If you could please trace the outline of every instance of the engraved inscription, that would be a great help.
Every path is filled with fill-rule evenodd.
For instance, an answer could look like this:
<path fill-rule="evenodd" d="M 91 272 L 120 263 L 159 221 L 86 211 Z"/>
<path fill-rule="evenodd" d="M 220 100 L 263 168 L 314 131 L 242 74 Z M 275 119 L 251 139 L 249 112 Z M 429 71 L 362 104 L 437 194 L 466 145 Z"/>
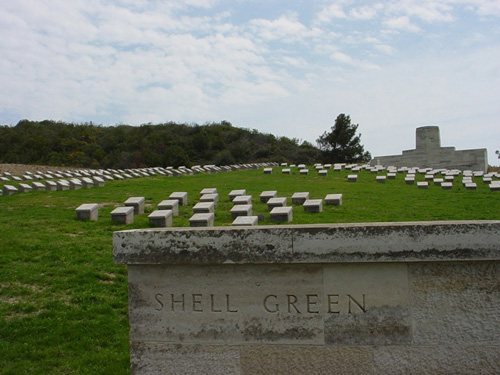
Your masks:
<path fill-rule="evenodd" d="M 237 313 L 240 311 L 233 298 L 230 294 L 205 294 L 201 293 L 177 294 L 158 293 L 154 295 L 155 302 L 154 309 L 157 311 L 178 312 L 211 313 Z M 288 294 L 281 295 L 275 294 L 267 294 L 262 299 L 262 307 L 265 312 L 272 314 L 283 313 L 299 315 L 304 314 L 320 314 L 320 302 L 322 299 L 322 295 L 313 293 L 304 295 Z M 324 309 L 327 314 L 339 314 L 344 313 L 348 314 L 365 313 L 367 312 L 366 294 L 327 294 L 325 300 L 326 305 Z M 345 305 L 345 309 L 340 307 Z"/>
<path fill-rule="evenodd" d="M 229 293 L 223 296 L 212 294 L 193 293 L 191 294 L 167 294 L 157 293 L 155 296 L 155 311 L 161 311 L 166 310 L 170 312 L 192 312 L 233 313 L 239 312 L 238 308 L 233 305 Z"/>

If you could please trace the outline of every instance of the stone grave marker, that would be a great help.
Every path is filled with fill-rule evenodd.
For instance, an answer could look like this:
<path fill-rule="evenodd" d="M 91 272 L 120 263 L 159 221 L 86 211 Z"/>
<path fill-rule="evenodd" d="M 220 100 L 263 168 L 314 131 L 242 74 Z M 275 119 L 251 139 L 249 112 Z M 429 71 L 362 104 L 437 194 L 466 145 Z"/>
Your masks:
<path fill-rule="evenodd" d="M 179 205 L 179 201 L 175 199 L 168 199 L 170 200 L 165 200 L 161 201 L 158 205 L 158 210 L 171 210 L 173 216 L 177 216 L 179 215 L 179 211 L 178 207 Z"/>
<path fill-rule="evenodd" d="M 132 224 L 134 219 L 134 207 L 130 206 L 126 206 L 124 207 L 119 207 L 115 209 L 110 213 L 112 221 L 115 222 L 123 224 Z"/>
<path fill-rule="evenodd" d="M 83 204 L 76 208 L 76 220 L 82 220 L 97 221 L 98 219 L 98 204 L 94 203 L 89 203 L 91 204 Z"/>
<path fill-rule="evenodd" d="M 127 207 L 133 207 L 134 211 L 134 215 L 144 214 L 145 206 L 145 198 L 143 197 L 129 197 L 123 204 Z"/>
<path fill-rule="evenodd" d="M 156 227 L 171 227 L 172 225 L 172 218 L 173 214 L 172 210 L 154 210 L 149 216 L 148 214 L 149 223 L 151 226 Z"/>

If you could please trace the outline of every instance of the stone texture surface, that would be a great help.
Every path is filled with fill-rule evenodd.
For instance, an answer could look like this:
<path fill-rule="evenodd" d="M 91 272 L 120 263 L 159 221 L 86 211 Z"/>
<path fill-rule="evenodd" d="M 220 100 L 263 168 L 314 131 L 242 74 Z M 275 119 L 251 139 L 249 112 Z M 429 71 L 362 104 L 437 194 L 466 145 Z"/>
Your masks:
<path fill-rule="evenodd" d="M 297 375 L 334 375 L 361 374 L 368 375 L 373 374 L 372 357 L 372 351 L 368 348 L 355 348 L 296 346 L 253 346 L 244 347 L 241 351 L 241 357 L 242 375 L 288 375 L 292 374 Z"/>
<path fill-rule="evenodd" d="M 472 263 L 422 263 L 409 265 L 412 295 L 412 313 L 414 336 L 414 342 L 418 345 L 466 345 L 483 344 L 500 346 L 500 262 L 474 262 Z"/>
<path fill-rule="evenodd" d="M 324 275 L 325 335 L 325 341 L 327 345 L 394 345 L 411 343 L 411 329 L 407 265 L 402 263 L 378 263 L 376 264 L 337 264 L 325 266 Z"/>
<path fill-rule="evenodd" d="M 499 259 L 500 221 L 459 221 L 448 222 L 388 223 L 352 224 L 256 226 L 252 228 L 222 227 L 212 228 L 168 228 L 159 230 L 143 229 L 115 232 L 113 243 L 114 260 L 118 263 L 175 264 L 274 263 L 309 263 L 397 261 L 478 260 Z"/>
<path fill-rule="evenodd" d="M 470 346 L 464 345 L 456 346 L 440 345 L 438 346 L 383 346 L 374 348 L 374 364 L 375 374 L 380 375 L 414 375 L 439 374 L 476 375 L 478 374 L 487 375 L 500 374 L 500 347 L 496 346 Z"/>
<path fill-rule="evenodd" d="M 321 292 L 323 277 L 321 266 L 307 265 L 299 268 L 291 266 L 233 266 L 228 265 L 211 267 L 161 266 L 128 266 L 129 288 L 129 318 L 131 326 L 130 334 L 134 341 L 154 341 L 196 343 L 242 343 L 249 342 L 322 344 L 324 342 Z M 315 295 L 307 300 L 307 295 Z"/>
<path fill-rule="evenodd" d="M 486 222 L 398 223 L 382 224 L 247 227 L 202 229 L 179 228 L 117 232 L 114 237 L 114 261 L 128 264 L 129 290 L 129 308 L 132 374 L 235 374 L 244 375 L 279 374 L 500 374 L 500 221 Z"/>
<path fill-rule="evenodd" d="M 174 345 L 156 342 L 150 342 L 146 343 L 131 343 L 131 371 L 132 375 L 211 375 L 215 374 L 240 375 L 240 356 L 238 347 L 199 345 Z"/>

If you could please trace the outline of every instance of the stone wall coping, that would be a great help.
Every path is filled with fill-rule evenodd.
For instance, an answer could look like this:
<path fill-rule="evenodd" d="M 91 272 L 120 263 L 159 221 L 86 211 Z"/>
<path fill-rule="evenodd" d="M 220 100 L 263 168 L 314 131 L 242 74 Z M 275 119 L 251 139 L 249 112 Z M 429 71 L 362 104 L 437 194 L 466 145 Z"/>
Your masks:
<path fill-rule="evenodd" d="M 140 229 L 115 232 L 113 236 L 113 254 L 115 262 L 121 264 L 165 264 L 180 265 L 255 264 L 289 264 L 379 262 L 473 261 L 480 260 L 500 260 L 500 221 L 437 221 L 431 222 L 359 223 L 347 224 L 280 225 L 245 227 L 164 228 Z"/>

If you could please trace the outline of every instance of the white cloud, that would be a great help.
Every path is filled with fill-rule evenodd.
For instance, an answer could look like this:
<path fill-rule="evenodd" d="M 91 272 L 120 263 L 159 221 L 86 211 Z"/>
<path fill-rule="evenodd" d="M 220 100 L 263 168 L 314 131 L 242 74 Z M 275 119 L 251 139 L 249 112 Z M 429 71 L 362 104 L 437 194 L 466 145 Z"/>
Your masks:
<path fill-rule="evenodd" d="M 349 11 L 349 15 L 354 18 L 356 19 L 363 20 L 369 20 L 374 18 L 377 14 L 377 9 L 380 9 L 380 6 L 363 6 L 365 7 L 354 8 Z"/>
<path fill-rule="evenodd" d="M 410 21 L 409 17 L 405 16 L 399 16 L 401 17 L 392 18 L 387 20 L 383 22 L 384 25 L 392 29 L 400 30 L 404 31 L 417 32 L 421 31 L 421 29 Z"/>
<path fill-rule="evenodd" d="M 328 23 L 332 21 L 334 18 L 343 19 L 347 18 L 347 16 L 344 11 L 342 5 L 335 3 L 329 5 L 325 7 L 319 12 L 317 13 L 316 18 L 316 22 L 319 23 Z"/>

